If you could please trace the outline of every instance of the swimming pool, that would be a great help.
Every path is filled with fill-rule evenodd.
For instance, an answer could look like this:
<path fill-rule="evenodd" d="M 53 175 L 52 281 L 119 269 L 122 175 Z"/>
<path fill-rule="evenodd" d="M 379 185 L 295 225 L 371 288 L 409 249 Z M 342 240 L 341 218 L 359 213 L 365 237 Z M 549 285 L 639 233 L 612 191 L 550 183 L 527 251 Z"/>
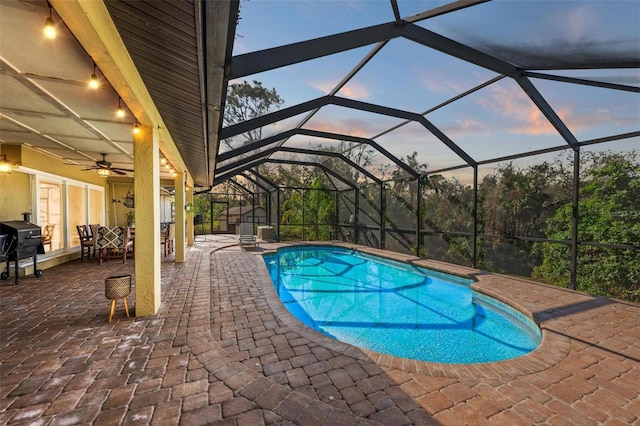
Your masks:
<path fill-rule="evenodd" d="M 530 352 L 538 346 L 541 340 L 541 331 L 531 320 L 518 311 L 492 298 L 473 291 L 470 287 L 472 280 L 426 269 L 344 248 L 325 246 L 299 246 L 280 249 L 275 253 L 264 255 L 264 259 L 281 301 L 294 316 L 313 329 L 343 342 L 389 355 L 425 361 L 448 363 L 475 363 L 499 361 L 518 357 Z"/>

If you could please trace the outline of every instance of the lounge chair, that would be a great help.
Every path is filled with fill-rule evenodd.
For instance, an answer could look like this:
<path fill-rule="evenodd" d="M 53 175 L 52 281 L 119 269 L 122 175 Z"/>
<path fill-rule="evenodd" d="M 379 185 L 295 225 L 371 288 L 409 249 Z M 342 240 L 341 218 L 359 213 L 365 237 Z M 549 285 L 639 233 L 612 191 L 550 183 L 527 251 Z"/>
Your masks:
<path fill-rule="evenodd" d="M 250 223 L 240 223 L 239 241 L 240 247 L 244 250 L 246 246 L 259 247 L 259 243 L 256 237 L 253 233 L 253 225 Z"/>

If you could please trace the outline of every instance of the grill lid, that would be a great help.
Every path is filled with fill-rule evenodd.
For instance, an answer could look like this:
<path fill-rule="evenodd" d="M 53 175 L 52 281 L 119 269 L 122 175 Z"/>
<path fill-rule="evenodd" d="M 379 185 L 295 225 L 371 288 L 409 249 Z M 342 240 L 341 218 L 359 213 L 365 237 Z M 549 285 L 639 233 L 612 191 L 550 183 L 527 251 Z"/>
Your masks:
<path fill-rule="evenodd" d="M 40 227 L 31 223 L 23 221 L 15 220 L 13 221 L 6 221 L 0 222 L 0 226 L 4 228 L 12 228 L 19 231 L 30 230 L 35 230 L 40 231 Z"/>
<path fill-rule="evenodd" d="M 10 237 L 14 237 L 21 241 L 26 239 L 37 238 L 41 237 L 41 228 L 37 225 L 32 224 L 28 222 L 22 221 L 7 221 L 3 222 L 0 222 L 0 234 L 6 234 L 10 236 Z"/>

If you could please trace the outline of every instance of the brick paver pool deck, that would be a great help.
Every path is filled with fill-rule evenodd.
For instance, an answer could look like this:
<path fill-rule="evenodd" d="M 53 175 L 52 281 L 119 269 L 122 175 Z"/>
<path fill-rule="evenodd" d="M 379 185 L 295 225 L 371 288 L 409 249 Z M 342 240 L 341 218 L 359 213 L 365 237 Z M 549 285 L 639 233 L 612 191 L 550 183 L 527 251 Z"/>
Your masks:
<path fill-rule="evenodd" d="M 41 278 L 24 277 L 16 287 L 12 279 L 0 282 L 0 424 L 59 425 L 83 424 L 224 425 L 297 424 L 304 425 L 429 425 L 640 424 L 640 305 L 592 296 L 512 278 L 386 252 L 390 256 L 445 271 L 474 276 L 477 289 L 504 300 L 532 316 L 543 330 L 543 343 L 532 354 L 513 360 L 486 364 L 458 365 L 419 362 L 382 355 L 338 342 L 304 327 L 281 306 L 259 254 L 278 245 L 262 243 L 259 251 L 242 252 L 232 236 L 207 236 L 188 249 L 186 262 L 176 265 L 169 256 L 162 261 L 162 307 L 156 316 L 127 319 L 121 300 L 112 323 L 107 322 L 110 302 L 104 297 L 104 278 L 133 271 L 133 263 L 112 260 L 103 264 L 75 261 L 46 270 Z M 135 312 L 135 294 L 129 297 L 130 312 Z"/>

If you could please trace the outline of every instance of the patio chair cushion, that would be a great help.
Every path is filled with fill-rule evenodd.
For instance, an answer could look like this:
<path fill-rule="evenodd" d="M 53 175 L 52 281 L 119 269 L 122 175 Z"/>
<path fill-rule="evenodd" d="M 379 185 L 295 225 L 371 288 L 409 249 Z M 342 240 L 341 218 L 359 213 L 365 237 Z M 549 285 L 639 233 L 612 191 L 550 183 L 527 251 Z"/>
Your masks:
<path fill-rule="evenodd" d="M 128 227 L 121 226 L 115 227 L 100 227 L 98 227 L 96 239 L 96 250 L 98 250 L 99 254 L 100 263 L 102 263 L 103 254 L 106 250 L 108 258 L 109 251 L 122 251 L 123 263 L 126 263 L 126 252 L 133 247 L 133 241 L 130 240 Z"/>

